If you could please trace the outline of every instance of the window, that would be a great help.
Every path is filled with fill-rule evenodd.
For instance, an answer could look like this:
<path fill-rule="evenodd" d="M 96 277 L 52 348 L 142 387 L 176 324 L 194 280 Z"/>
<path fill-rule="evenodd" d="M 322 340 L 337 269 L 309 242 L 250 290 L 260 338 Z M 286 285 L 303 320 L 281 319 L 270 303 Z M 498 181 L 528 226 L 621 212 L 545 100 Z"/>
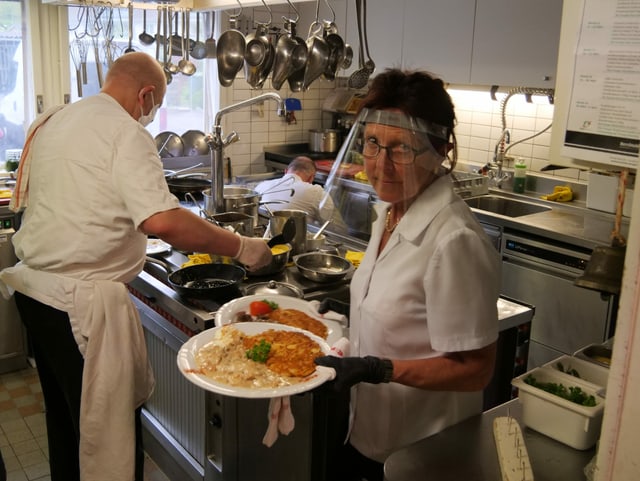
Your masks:
<path fill-rule="evenodd" d="M 95 94 L 100 91 L 99 72 L 106 76 L 110 59 L 114 60 L 124 53 L 129 46 L 129 9 L 96 4 L 68 7 L 71 101 Z M 188 75 L 177 73 L 172 75 L 163 104 L 154 121 L 147 128 L 153 136 L 161 132 L 168 131 L 181 135 L 187 131 L 195 129 L 206 131 L 212 122 L 206 119 L 212 117 L 213 106 L 207 108 L 206 83 L 207 76 L 216 75 L 214 59 L 194 59 L 190 57 L 190 61 L 195 65 L 195 73 Z M 165 38 L 163 25 L 168 6 L 158 6 L 150 8 L 133 8 L 132 37 L 132 48 L 136 51 L 142 51 L 154 56 L 164 64 L 164 42 L 158 45 L 156 36 L 160 17 L 161 38 Z M 172 53 L 169 57 L 170 63 L 177 65 L 183 58 L 180 40 L 183 36 L 182 19 L 183 11 L 170 9 L 168 16 L 171 24 L 168 28 L 174 41 Z M 204 42 L 211 32 L 211 14 L 207 12 L 189 12 L 189 37 L 192 41 L 198 38 Z M 144 44 L 139 37 L 143 32 L 154 38 L 152 44 Z M 96 59 L 100 62 L 99 68 Z"/>
<path fill-rule="evenodd" d="M 7 156 L 6 151 L 12 149 L 21 149 L 24 143 L 25 97 L 23 61 L 23 14 L 20 1 L 0 1 L 0 166 L 3 166 Z"/>

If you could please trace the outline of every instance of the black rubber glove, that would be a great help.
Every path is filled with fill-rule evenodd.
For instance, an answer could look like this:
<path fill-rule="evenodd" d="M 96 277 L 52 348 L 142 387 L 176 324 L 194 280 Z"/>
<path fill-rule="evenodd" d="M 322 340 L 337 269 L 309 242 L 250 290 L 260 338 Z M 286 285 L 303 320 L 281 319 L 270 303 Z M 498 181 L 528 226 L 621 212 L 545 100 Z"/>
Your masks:
<path fill-rule="evenodd" d="M 314 362 L 318 365 L 334 368 L 336 372 L 336 376 L 334 380 L 324 384 L 324 387 L 335 391 L 342 392 L 347 390 L 352 386 L 360 382 L 364 382 L 376 384 L 390 381 L 393 373 L 393 363 L 389 360 L 372 356 L 360 357 L 346 357 L 342 358 L 335 356 L 323 356 L 315 359 Z"/>
<path fill-rule="evenodd" d="M 337 313 L 348 317 L 350 313 L 350 304 L 336 299 L 330 298 L 324 298 L 320 303 L 318 310 L 319 314 L 323 314 L 329 311 L 333 311 Z"/>

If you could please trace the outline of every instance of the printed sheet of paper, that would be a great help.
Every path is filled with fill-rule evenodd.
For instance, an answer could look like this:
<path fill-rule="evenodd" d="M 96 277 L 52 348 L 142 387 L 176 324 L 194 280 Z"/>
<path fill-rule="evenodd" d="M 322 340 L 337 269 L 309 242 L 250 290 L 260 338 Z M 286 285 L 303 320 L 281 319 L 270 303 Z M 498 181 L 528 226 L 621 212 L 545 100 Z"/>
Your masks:
<path fill-rule="evenodd" d="M 624 167 L 637 168 L 639 156 L 640 122 L 640 0 L 585 0 L 576 51 L 571 98 L 564 141 L 563 154 L 569 157 Z"/>

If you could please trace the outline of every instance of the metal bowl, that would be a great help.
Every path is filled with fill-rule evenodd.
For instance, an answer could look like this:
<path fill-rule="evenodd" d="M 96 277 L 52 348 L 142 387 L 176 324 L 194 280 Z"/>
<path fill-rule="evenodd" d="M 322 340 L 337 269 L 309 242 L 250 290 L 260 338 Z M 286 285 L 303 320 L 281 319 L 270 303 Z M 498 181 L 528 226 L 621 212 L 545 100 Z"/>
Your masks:
<path fill-rule="evenodd" d="M 253 271 L 247 271 L 247 276 L 262 276 L 273 275 L 281 272 L 285 269 L 289 259 L 290 253 L 292 248 L 290 244 L 278 244 L 271 248 L 273 254 L 271 263 L 263 267 Z"/>
<path fill-rule="evenodd" d="M 296 266 L 301 274 L 308 279 L 318 282 L 329 282 L 341 279 L 353 270 L 353 266 L 349 261 L 342 257 L 336 255 L 320 252 L 310 252 L 295 256 L 293 259 Z"/>

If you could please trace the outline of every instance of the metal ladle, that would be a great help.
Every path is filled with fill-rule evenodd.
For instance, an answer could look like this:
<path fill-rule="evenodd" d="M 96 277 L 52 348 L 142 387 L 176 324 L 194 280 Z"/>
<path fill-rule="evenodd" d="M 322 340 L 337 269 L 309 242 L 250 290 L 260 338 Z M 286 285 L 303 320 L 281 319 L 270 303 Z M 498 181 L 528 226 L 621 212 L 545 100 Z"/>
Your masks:
<path fill-rule="evenodd" d="M 196 17 L 196 40 L 194 45 L 191 51 L 191 57 L 198 59 L 204 59 L 207 55 L 207 49 L 206 44 L 200 41 L 200 12 L 197 12 Z"/>
<path fill-rule="evenodd" d="M 143 45 L 151 45 L 155 41 L 155 37 L 146 32 L 147 16 L 147 12 L 145 8 L 143 11 L 143 29 L 142 33 L 138 37 L 140 41 Z"/>
<path fill-rule="evenodd" d="M 183 34 L 182 39 L 182 46 L 183 58 L 178 64 L 180 71 L 185 75 L 189 76 L 193 75 L 196 71 L 196 67 L 194 63 L 189 60 L 189 10 L 182 13 L 182 30 Z"/>
<path fill-rule="evenodd" d="M 129 3 L 128 8 L 128 46 L 125 50 L 124 52 L 127 53 L 134 52 L 134 49 L 132 48 L 133 30 L 133 3 Z"/>

